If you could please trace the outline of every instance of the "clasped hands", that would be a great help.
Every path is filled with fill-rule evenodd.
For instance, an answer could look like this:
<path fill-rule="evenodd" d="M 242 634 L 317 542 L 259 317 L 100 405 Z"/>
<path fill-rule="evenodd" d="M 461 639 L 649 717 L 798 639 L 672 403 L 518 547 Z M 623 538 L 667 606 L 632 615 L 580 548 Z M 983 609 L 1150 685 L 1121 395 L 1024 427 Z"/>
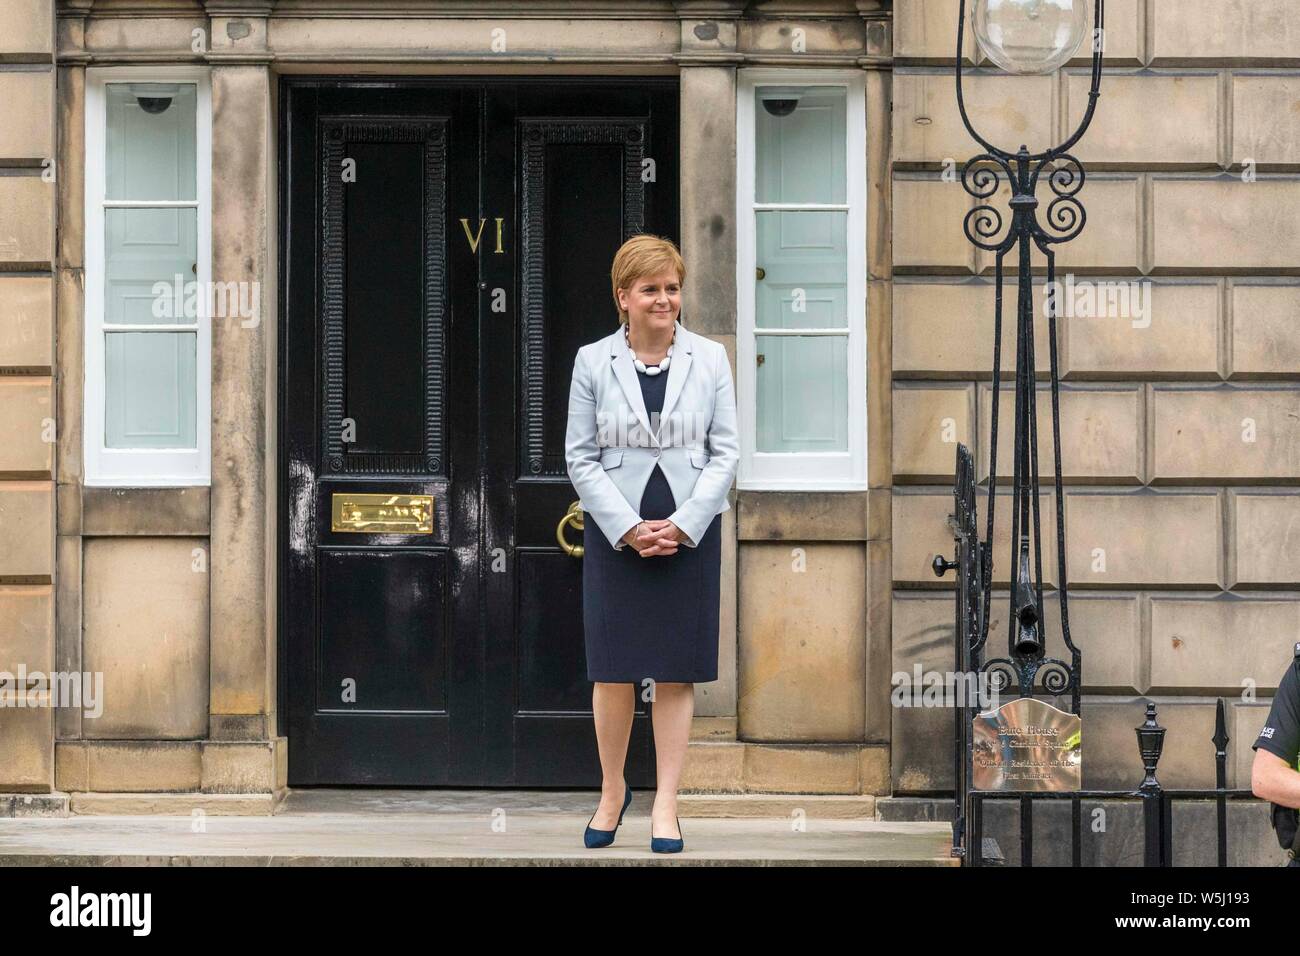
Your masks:
<path fill-rule="evenodd" d="M 636 549 L 641 557 L 646 557 L 675 554 L 683 535 L 680 529 L 668 519 L 642 520 L 623 536 L 623 540 Z"/>

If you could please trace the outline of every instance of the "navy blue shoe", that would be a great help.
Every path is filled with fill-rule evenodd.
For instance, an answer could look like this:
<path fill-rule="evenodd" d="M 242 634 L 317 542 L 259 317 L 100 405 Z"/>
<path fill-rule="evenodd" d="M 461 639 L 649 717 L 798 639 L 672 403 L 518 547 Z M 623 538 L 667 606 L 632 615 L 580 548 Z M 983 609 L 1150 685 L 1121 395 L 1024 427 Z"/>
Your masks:
<path fill-rule="evenodd" d="M 664 838 L 652 836 L 650 844 L 651 851 L 659 853 L 671 853 L 682 852 L 684 845 L 684 840 L 681 838 Z M 677 827 L 680 833 L 681 831 L 679 818 L 677 821 Z"/>
<path fill-rule="evenodd" d="M 614 842 L 616 832 L 632 799 L 631 789 L 625 783 L 626 791 L 625 801 L 614 830 L 603 830 L 592 828 L 589 822 L 584 834 L 584 843 L 587 848 L 597 848 L 609 846 Z"/>

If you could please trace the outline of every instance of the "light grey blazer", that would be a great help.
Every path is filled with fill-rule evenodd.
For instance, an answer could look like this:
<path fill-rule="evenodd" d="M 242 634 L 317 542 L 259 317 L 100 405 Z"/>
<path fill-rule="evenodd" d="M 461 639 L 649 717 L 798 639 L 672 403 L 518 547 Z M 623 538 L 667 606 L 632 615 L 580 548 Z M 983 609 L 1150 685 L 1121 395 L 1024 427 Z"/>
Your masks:
<path fill-rule="evenodd" d="M 649 420 L 633 360 L 621 325 L 610 335 L 580 348 L 575 358 L 568 411 L 566 442 L 567 471 L 585 512 L 593 516 L 615 550 L 625 547 L 622 536 L 640 522 L 639 502 L 655 465 L 659 465 L 671 488 L 677 509 L 668 517 L 688 538 L 682 543 L 695 548 L 716 515 L 730 508 L 727 498 L 739 461 L 735 390 L 725 346 L 685 329 L 678 320 L 674 350 L 668 371 L 662 412 Z"/>

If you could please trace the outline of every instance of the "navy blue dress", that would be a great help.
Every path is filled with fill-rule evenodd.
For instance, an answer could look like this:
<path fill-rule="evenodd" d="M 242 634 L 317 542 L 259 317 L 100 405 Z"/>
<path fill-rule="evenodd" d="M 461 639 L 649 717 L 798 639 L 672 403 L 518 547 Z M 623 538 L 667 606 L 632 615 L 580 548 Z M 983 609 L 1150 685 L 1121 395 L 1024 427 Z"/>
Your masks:
<path fill-rule="evenodd" d="M 588 512 L 584 514 L 583 609 L 588 681 L 639 684 L 645 677 L 664 682 L 709 682 L 717 680 L 721 549 L 721 513 L 716 514 L 695 549 L 679 542 L 676 554 L 642 558 L 630 544 L 616 551 Z M 677 508 L 670 485 L 657 463 L 642 494 L 639 513 L 643 520 L 668 518 Z M 649 418 L 662 410 L 667 374 L 649 375 L 637 371 Z"/>

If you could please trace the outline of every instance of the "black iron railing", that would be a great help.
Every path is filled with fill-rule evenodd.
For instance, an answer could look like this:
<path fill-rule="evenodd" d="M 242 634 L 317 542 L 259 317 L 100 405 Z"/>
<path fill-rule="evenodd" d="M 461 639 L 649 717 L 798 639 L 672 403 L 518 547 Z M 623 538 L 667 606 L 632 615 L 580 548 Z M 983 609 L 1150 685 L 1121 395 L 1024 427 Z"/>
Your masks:
<path fill-rule="evenodd" d="M 1145 722 L 1138 732 L 1146 777 L 1135 790 L 1084 790 L 1064 792 L 966 791 L 964 815 L 969 818 L 969 839 L 954 843 L 965 848 L 964 861 L 969 866 L 982 866 L 999 859 L 995 849 L 991 854 L 984 830 L 985 804 L 991 801 L 1016 801 L 1019 805 L 1019 854 L 1021 867 L 1033 866 L 1033 814 L 1035 801 L 1059 802 L 1068 801 L 1071 807 L 1071 866 L 1082 867 L 1083 843 L 1083 806 L 1085 802 L 1141 801 L 1143 837 L 1143 867 L 1171 867 L 1174 859 L 1174 809 L 1178 801 L 1214 801 L 1216 805 L 1216 860 L 1219 867 L 1228 866 L 1228 805 L 1230 801 L 1259 801 L 1250 789 L 1227 789 L 1226 784 L 1227 737 L 1225 701 L 1220 698 L 1217 704 L 1215 744 L 1216 750 L 1216 787 L 1208 789 L 1166 789 L 1156 778 L 1156 769 L 1163 747 L 1164 730 L 1156 722 L 1156 705 L 1148 702 Z"/>
<path fill-rule="evenodd" d="M 1087 175 L 1081 162 L 1069 152 L 1087 131 L 1097 107 L 1104 72 L 1105 0 L 1094 0 L 1091 71 L 1086 107 L 1076 127 L 1061 144 L 1040 152 L 1000 147 L 981 135 L 967 112 L 963 89 L 966 0 L 959 0 L 955 66 L 956 104 L 964 126 L 983 151 L 965 164 L 960 183 L 973 200 L 962 222 L 967 239 L 993 259 L 994 296 L 992 377 L 984 538 L 978 528 L 975 468 L 969 448 L 958 444 L 954 488 L 954 560 L 937 555 L 932 565 L 937 576 L 956 570 L 955 661 L 957 673 L 999 693 L 1013 689 L 1019 698 L 1049 696 L 1068 700 L 1069 714 L 1080 715 L 1083 684 L 1082 653 L 1071 637 L 1060 421 L 1060 372 L 1058 350 L 1057 248 L 1079 236 L 1088 218 L 1080 197 Z M 1227 801 L 1254 797 L 1247 791 L 1226 789 L 1226 735 L 1222 700 L 1216 736 L 1217 786 L 1214 790 L 1166 790 L 1155 777 L 1165 732 L 1155 721 L 1155 705 L 1148 705 L 1146 724 L 1136 729 L 1146 777 L 1136 791 L 985 792 L 973 791 L 973 719 L 979 711 L 964 694 L 955 704 L 953 855 L 974 866 L 984 863 L 984 805 L 996 799 L 1020 802 L 1021 862 L 1032 864 L 1034 802 L 1069 800 L 1073 821 L 1072 860 L 1081 866 L 1083 800 L 1142 800 L 1147 866 L 1172 865 L 1174 801 L 1209 798 L 1218 801 L 1219 865 L 1227 865 Z M 999 580 L 1008 586 L 1007 649 L 1004 655 L 988 643 L 993 599 L 993 543 L 998 489 L 999 406 L 1002 390 L 1002 348 L 1005 277 L 1009 268 L 1016 270 L 1014 427 L 1009 566 Z M 1060 617 L 1058 657 L 1047 653 L 1052 631 L 1045 612 L 1040 500 L 1043 483 L 1039 468 L 1033 254 L 1036 249 L 1045 262 L 1048 374 L 1051 401 L 1052 495 L 1055 508 L 1056 594 Z M 1009 217 L 996 205 L 1003 188 L 1010 192 Z"/>

